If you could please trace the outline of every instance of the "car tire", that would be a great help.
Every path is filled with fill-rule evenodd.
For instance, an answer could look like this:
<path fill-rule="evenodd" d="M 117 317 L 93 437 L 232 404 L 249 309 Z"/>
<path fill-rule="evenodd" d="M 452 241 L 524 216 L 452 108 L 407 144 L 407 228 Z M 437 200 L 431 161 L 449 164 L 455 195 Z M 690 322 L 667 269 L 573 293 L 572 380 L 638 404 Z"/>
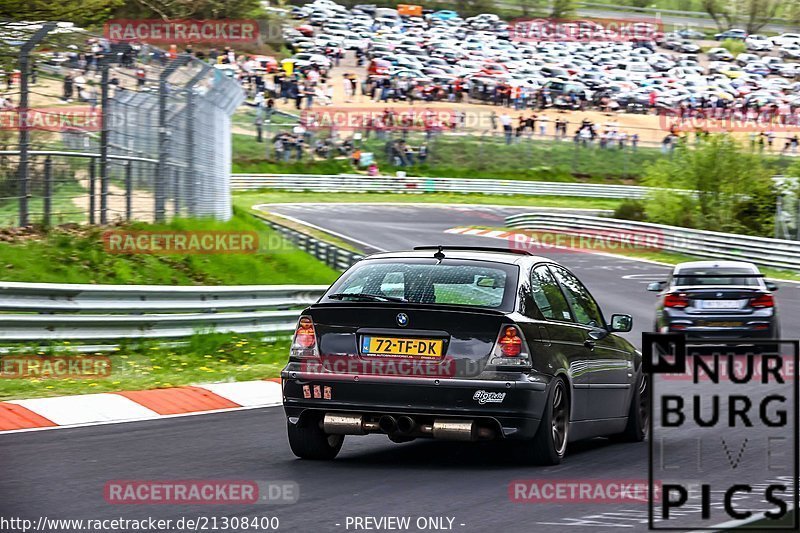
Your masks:
<path fill-rule="evenodd" d="M 303 421 L 302 425 L 289 423 L 287 425 L 288 438 L 291 450 L 298 458 L 314 460 L 331 460 L 335 458 L 341 449 L 344 439 L 344 435 L 333 435 L 325 433 L 320 426 L 316 418 Z"/>
<path fill-rule="evenodd" d="M 520 452 L 525 462 L 538 465 L 559 465 L 565 456 L 567 446 L 570 408 L 566 382 L 561 378 L 555 378 L 548 394 L 546 403 L 538 429 L 533 439 L 522 442 Z"/>
<path fill-rule="evenodd" d="M 626 442 L 640 442 L 646 439 L 649 429 L 649 389 L 650 384 L 648 376 L 643 371 L 637 381 L 637 385 L 632 396 L 629 408 L 627 424 L 623 432 L 615 436 L 618 440 Z"/>

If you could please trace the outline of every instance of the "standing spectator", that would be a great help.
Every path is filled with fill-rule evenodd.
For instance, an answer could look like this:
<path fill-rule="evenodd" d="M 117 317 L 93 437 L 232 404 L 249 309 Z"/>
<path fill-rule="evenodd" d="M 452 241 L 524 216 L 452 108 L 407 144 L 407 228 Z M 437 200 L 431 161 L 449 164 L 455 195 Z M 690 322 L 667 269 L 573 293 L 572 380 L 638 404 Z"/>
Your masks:
<path fill-rule="evenodd" d="M 276 137 L 276 138 L 273 144 L 273 149 L 274 147 L 275 153 L 276 161 L 284 161 L 285 148 L 283 140 L 281 135 Z"/>
<path fill-rule="evenodd" d="M 503 128 L 505 136 L 506 144 L 511 144 L 512 140 L 512 119 L 508 114 L 504 112 L 500 117 L 500 122 Z"/>
<path fill-rule="evenodd" d="M 350 78 L 349 79 L 349 74 L 343 74 L 343 85 L 345 96 L 345 102 L 349 103 L 352 102 L 353 90 Z"/>
<path fill-rule="evenodd" d="M 542 115 L 539 119 L 539 124 L 540 136 L 546 136 L 547 124 L 549 120 L 549 119 L 546 115 Z"/>
<path fill-rule="evenodd" d="M 420 164 L 424 164 L 427 158 L 428 154 L 428 147 L 426 143 L 422 143 L 424 144 L 421 144 L 418 150 L 418 159 Z"/>
<path fill-rule="evenodd" d="M 66 102 L 71 102 L 72 100 L 74 89 L 74 83 L 72 75 L 69 73 L 67 73 L 64 78 L 63 83 L 63 95 L 62 100 Z"/>

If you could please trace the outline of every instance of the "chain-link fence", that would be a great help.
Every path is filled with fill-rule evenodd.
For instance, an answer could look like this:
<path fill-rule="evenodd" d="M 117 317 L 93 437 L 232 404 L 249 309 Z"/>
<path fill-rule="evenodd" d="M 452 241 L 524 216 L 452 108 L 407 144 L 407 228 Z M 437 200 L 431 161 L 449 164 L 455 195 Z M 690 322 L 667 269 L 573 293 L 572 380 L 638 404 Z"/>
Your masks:
<path fill-rule="evenodd" d="M 231 213 L 229 186 L 231 158 L 231 115 L 245 97 L 241 87 L 222 70 L 187 54 L 168 53 L 146 45 L 114 44 L 64 23 L 0 23 L 0 222 L 0 226 L 84 222 L 105 224 L 117 220 L 165 220 L 172 216 L 204 216 L 227 219 Z"/>

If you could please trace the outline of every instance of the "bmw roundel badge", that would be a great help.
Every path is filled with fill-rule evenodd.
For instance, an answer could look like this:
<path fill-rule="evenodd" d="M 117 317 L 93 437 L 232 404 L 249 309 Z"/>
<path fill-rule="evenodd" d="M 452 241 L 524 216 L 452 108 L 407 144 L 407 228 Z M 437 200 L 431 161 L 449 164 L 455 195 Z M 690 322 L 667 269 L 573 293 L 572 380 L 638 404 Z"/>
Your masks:
<path fill-rule="evenodd" d="M 396 317 L 397 324 L 402 327 L 403 327 L 407 326 L 409 322 L 409 318 L 407 314 L 403 313 L 399 313 Z"/>

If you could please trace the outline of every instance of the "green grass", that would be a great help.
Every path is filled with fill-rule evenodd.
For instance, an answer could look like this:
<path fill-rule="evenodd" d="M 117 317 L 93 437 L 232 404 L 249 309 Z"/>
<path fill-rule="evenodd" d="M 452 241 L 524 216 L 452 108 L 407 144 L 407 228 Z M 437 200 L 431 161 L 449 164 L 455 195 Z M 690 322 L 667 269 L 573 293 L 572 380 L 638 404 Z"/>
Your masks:
<path fill-rule="evenodd" d="M 102 238 L 104 229 L 99 228 L 56 228 L 47 232 L 14 233 L 0 234 L 0 263 L 3 267 L 3 281 L 79 283 L 200 285 L 283 284 L 328 284 L 338 276 L 337 272 L 286 242 L 264 224 L 248 214 L 237 212 L 231 221 L 179 219 L 169 223 L 157 225 L 141 223 L 115 227 L 116 230 L 256 231 L 261 244 L 267 247 L 257 253 L 239 254 L 203 254 L 185 255 L 125 254 L 107 253 Z"/>
<path fill-rule="evenodd" d="M 37 377 L 0 379 L 0 400 L 119 391 L 152 389 L 213 382 L 244 381 L 278 377 L 281 369 L 286 363 L 289 347 L 289 338 L 264 340 L 263 334 L 207 334 L 191 337 L 185 345 L 170 347 L 151 342 L 122 345 L 116 352 L 88 355 L 110 358 L 110 374 L 106 377 Z M 47 355 L 70 356 L 72 353 L 46 348 L 13 355 L 6 355 L 1 358 Z"/>
<path fill-rule="evenodd" d="M 433 138 L 428 144 L 430 155 L 426 163 L 403 167 L 394 165 L 387 154 L 387 141 L 377 139 L 373 136 L 360 144 L 362 152 L 372 152 L 382 175 L 392 175 L 401 170 L 412 176 L 425 176 L 467 178 L 486 178 L 518 180 L 636 184 L 653 163 L 672 156 L 663 154 L 660 149 L 641 145 L 635 151 L 630 147 L 600 149 L 597 145 L 584 147 L 569 140 L 559 141 L 524 138 L 509 145 L 500 137 L 461 136 L 443 135 Z M 236 133 L 233 137 L 233 173 L 335 174 L 356 172 L 347 158 L 339 157 L 325 160 L 312 158 L 306 154 L 302 161 L 274 161 L 271 143 L 258 143 L 254 137 Z M 776 174 L 784 172 L 793 159 L 771 154 L 763 154 L 764 163 Z M 408 144 L 416 150 L 425 139 L 419 132 L 409 135 Z"/>
<path fill-rule="evenodd" d="M 641 147 L 635 151 L 629 148 L 624 150 L 580 147 L 569 141 L 560 142 L 522 139 L 519 143 L 508 145 L 500 138 L 438 136 L 428 143 L 430 155 L 426 163 L 405 167 L 395 166 L 387 155 L 386 147 L 387 141 L 373 137 L 361 143 L 362 152 L 372 152 L 383 174 L 393 174 L 400 169 L 412 176 L 462 177 L 574 182 L 585 181 L 604 183 L 623 183 L 635 179 L 644 172 L 645 167 L 663 156 L 657 149 Z M 233 139 L 233 173 L 291 173 L 324 174 L 353 173 L 354 169 L 348 160 L 343 157 L 325 160 L 311 159 L 305 156 L 303 161 L 277 162 L 267 158 L 267 145 L 248 135 L 234 134 Z M 422 135 L 410 135 L 408 143 L 416 149 L 423 141 Z"/>
<path fill-rule="evenodd" d="M 75 198 L 86 195 L 87 191 L 76 182 L 70 179 L 64 182 L 55 184 L 53 194 L 51 208 L 51 224 L 81 223 L 87 221 L 87 216 L 74 202 Z M 19 200 L 9 200 L 0 203 L 0 227 L 16 226 L 19 222 Z M 42 223 L 44 219 L 44 201 L 39 191 L 37 195 L 31 198 L 28 203 L 29 219 L 31 223 Z"/>
<path fill-rule="evenodd" d="M 381 203 L 388 202 L 442 204 L 465 204 L 504 205 L 526 207 L 561 207 L 566 208 L 605 209 L 614 210 L 621 201 L 614 199 L 579 197 L 465 194 L 440 192 L 434 193 L 405 194 L 391 193 L 330 193 L 308 192 L 301 193 L 267 190 L 262 191 L 234 192 L 233 197 L 234 205 L 242 209 L 250 209 L 255 205 L 265 203 L 317 203 L 322 202 L 367 203 L 372 202 Z"/>

